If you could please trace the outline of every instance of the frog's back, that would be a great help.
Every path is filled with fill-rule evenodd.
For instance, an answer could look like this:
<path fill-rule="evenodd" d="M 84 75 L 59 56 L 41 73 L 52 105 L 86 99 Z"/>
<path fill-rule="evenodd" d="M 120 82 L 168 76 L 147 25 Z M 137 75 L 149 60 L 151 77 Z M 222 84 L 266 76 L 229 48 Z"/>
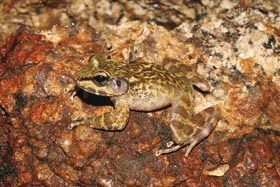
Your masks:
<path fill-rule="evenodd" d="M 146 111 L 159 109 L 169 105 L 173 103 L 177 96 L 188 91 L 190 91 L 191 87 L 189 82 L 185 82 L 180 79 L 174 74 L 165 69 L 159 65 L 155 64 L 139 63 L 134 63 L 127 65 L 127 71 L 128 71 L 126 79 L 129 80 L 129 88 L 128 92 L 125 96 L 131 109 L 137 110 L 141 110 Z"/>

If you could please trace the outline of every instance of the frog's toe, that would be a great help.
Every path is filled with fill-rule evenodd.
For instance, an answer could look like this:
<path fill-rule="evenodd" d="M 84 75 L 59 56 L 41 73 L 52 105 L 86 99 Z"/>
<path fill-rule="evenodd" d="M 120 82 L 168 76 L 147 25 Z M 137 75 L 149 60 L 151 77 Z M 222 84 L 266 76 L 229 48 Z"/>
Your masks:
<path fill-rule="evenodd" d="M 191 141 L 188 141 L 183 144 L 179 145 L 174 145 L 174 143 L 172 147 L 172 145 L 165 149 L 158 150 L 156 153 L 156 156 L 158 156 L 162 154 L 165 154 L 174 152 L 188 145 L 189 144 L 190 144 L 187 148 L 186 152 L 185 153 L 185 157 L 189 157 L 188 156 L 191 151 L 195 146 L 198 142 L 192 141 L 194 142 L 190 142 L 193 140 L 189 140 Z"/>
<path fill-rule="evenodd" d="M 75 91 L 73 91 L 70 96 L 71 97 L 69 97 L 71 102 L 73 103 L 74 101 L 74 96 L 78 93 Z"/>
<path fill-rule="evenodd" d="M 174 145 L 174 142 L 172 142 L 172 145 L 169 145 L 170 142 L 167 143 L 167 147 L 169 148 L 159 150 L 156 152 L 156 156 L 161 156 L 159 155 L 171 153 L 177 151 L 182 148 L 188 145 L 187 149 L 185 153 L 185 157 L 189 157 L 188 156 L 193 148 L 199 143 L 199 139 L 192 139 L 188 141 L 183 144 Z"/>
<path fill-rule="evenodd" d="M 200 141 L 192 141 L 188 147 L 186 148 L 185 157 L 188 157 L 191 151 L 199 142 Z"/>
<path fill-rule="evenodd" d="M 168 141 L 166 145 L 168 149 L 169 148 L 174 145 L 174 141 L 169 141 L 169 143 Z"/>
<path fill-rule="evenodd" d="M 74 122 L 73 122 L 69 125 L 68 126 L 68 130 L 72 130 L 73 128 L 77 126 L 78 125 Z"/>
<path fill-rule="evenodd" d="M 70 95 L 69 96 L 71 102 L 72 104 L 74 100 L 74 96 L 78 95 L 77 94 L 77 91 L 73 88 L 65 88 L 64 90 L 64 94 Z"/>
<path fill-rule="evenodd" d="M 71 130 L 77 126 L 79 126 L 83 124 L 81 122 L 83 121 L 78 119 L 73 121 L 69 124 L 71 125 L 68 125 L 68 129 Z"/>
<path fill-rule="evenodd" d="M 186 145 L 175 145 L 173 146 L 168 147 L 170 148 L 163 149 L 156 151 L 156 155 L 155 153 L 156 156 L 160 156 L 160 155 L 174 152 L 180 149 Z"/>

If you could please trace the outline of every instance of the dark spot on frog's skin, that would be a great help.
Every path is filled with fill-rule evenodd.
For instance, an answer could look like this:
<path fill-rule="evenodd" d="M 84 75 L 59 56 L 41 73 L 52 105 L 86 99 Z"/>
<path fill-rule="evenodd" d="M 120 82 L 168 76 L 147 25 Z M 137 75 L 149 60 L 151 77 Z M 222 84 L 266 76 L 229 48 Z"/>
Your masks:
<path fill-rule="evenodd" d="M 108 95 L 107 94 L 106 92 L 100 90 L 95 92 L 97 92 L 97 95 L 104 96 Z M 94 89 L 94 91 L 95 91 L 95 90 Z"/>
<path fill-rule="evenodd" d="M 191 121 L 195 124 L 199 126 L 204 126 L 206 124 L 206 120 L 203 115 L 204 114 L 199 113 L 194 116 L 193 117 Z"/>
<path fill-rule="evenodd" d="M 184 64 L 180 64 L 179 67 L 179 71 L 182 72 L 192 72 L 192 68 L 191 67 Z"/>
<path fill-rule="evenodd" d="M 175 120 L 173 120 L 172 123 L 173 126 L 177 128 L 175 129 L 182 129 L 180 130 L 184 131 L 185 134 L 192 134 L 194 131 L 193 127 L 190 125 L 188 125 L 179 121 Z"/>
<path fill-rule="evenodd" d="M 190 106 L 192 105 L 191 98 L 189 97 L 183 97 L 181 100 L 185 105 Z"/>
<path fill-rule="evenodd" d="M 210 107 L 206 109 L 203 111 L 208 113 L 208 115 L 209 115 L 213 114 L 215 110 L 213 107 Z"/>
<path fill-rule="evenodd" d="M 136 87 L 137 83 L 135 82 L 130 82 L 129 84 L 131 88 L 135 88 L 132 90 L 138 90 L 137 85 Z"/>
<path fill-rule="evenodd" d="M 176 72 L 177 74 L 180 70 L 175 66 L 171 66 L 169 67 L 169 71 L 170 71 L 175 74 Z"/>
<path fill-rule="evenodd" d="M 191 125 L 184 123 L 181 122 L 176 120 L 173 120 L 172 123 L 173 128 L 177 130 L 176 131 L 178 134 L 178 136 L 173 136 L 173 138 L 172 138 L 175 142 L 180 144 L 185 142 L 184 138 L 183 137 L 192 135 L 194 133 L 195 129 Z"/>
<path fill-rule="evenodd" d="M 109 129 L 113 129 L 112 123 L 111 119 L 112 120 L 111 118 L 104 118 L 104 122 L 105 122 L 107 128 Z"/>
<path fill-rule="evenodd" d="M 187 109 L 181 106 L 177 106 L 174 110 L 173 113 L 174 111 L 174 113 L 179 115 L 185 119 L 188 119 L 190 116 L 189 112 L 186 110 Z"/>

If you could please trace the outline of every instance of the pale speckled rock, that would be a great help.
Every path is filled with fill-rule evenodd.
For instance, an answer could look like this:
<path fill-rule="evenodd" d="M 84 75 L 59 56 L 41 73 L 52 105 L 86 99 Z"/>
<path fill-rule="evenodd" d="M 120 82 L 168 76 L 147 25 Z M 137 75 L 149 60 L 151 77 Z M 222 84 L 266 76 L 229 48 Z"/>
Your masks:
<path fill-rule="evenodd" d="M 163 1 L 111 1 L 102 0 L 92 1 L 45 1 L 31 0 L 26 2 L 14 1 L 3 1 L 0 6 L 1 17 L 0 90 L 0 130 L 2 137 L 0 141 L 1 151 L 0 186 L 36 185 L 55 186 L 75 186 L 80 185 L 121 186 L 125 185 L 136 186 L 207 186 L 280 186 L 279 168 L 280 106 L 279 36 L 280 23 L 278 14 L 280 7 L 279 1 L 244 0 Z M 192 66 L 211 83 L 212 88 L 210 93 L 197 94 L 197 111 L 217 103 L 222 111 L 223 118 L 211 136 L 196 147 L 188 158 L 183 157 L 184 151 L 158 157 L 154 156 L 155 151 L 164 146 L 170 137 L 167 125 L 169 109 L 147 114 L 132 112 L 130 122 L 123 132 L 102 132 L 91 129 L 81 128 L 71 133 L 66 129 L 70 118 L 90 114 L 97 115 L 113 109 L 109 106 L 99 107 L 85 101 L 100 99 L 92 98 L 82 100 L 83 96 L 74 98 L 76 105 L 72 104 L 64 90 L 74 84 L 71 77 L 77 69 L 86 64 L 88 59 L 94 52 L 131 62 L 138 60 L 161 64 L 163 59 L 172 58 Z M 21 24 L 38 28 L 36 32 L 30 29 L 15 31 Z M 213 177 L 206 175 L 210 170 L 221 177 Z M 10 40 L 6 40 L 9 33 L 14 33 Z M 222 167 L 221 173 L 214 169 Z M 53 26 L 55 24 L 66 27 Z"/>

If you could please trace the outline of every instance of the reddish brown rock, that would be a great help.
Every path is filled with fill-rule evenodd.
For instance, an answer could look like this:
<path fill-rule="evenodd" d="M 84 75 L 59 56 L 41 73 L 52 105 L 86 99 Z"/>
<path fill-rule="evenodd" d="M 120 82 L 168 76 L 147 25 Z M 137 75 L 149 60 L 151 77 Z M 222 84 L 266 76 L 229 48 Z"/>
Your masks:
<path fill-rule="evenodd" d="M 30 1 L 22 3 L 6 2 L 0 8 L 3 14 L 0 19 L 2 31 L 0 37 L 0 151 L 0 186 L 166 186 L 280 186 L 280 180 L 280 138 L 279 118 L 280 110 L 279 41 L 278 18 L 276 1 L 268 1 L 261 5 L 257 2 L 235 1 L 225 1 L 181 2 L 143 4 L 143 1 L 125 4 L 120 1 L 103 3 L 97 1 L 103 9 L 96 10 L 93 5 L 79 2 L 67 4 L 67 14 L 59 14 L 66 5 L 62 1 L 58 3 Z M 190 65 L 208 80 L 213 88 L 210 93 L 197 94 L 197 111 L 209 105 L 219 105 L 223 118 L 211 136 L 194 148 L 189 157 L 184 157 L 184 149 L 174 153 L 156 157 L 155 152 L 159 149 L 165 147 L 171 136 L 168 126 L 168 109 L 150 113 L 132 112 L 127 126 L 122 132 L 109 132 L 92 129 L 84 126 L 69 130 L 71 120 L 84 115 L 98 115 L 113 109 L 107 99 L 90 95 L 84 98 L 81 92 L 71 102 L 67 91 L 75 85 L 72 76 L 81 66 L 86 64 L 89 57 L 96 53 L 131 62 L 137 60 L 161 64 L 166 59 L 173 59 Z M 15 20 L 30 26 L 36 26 L 50 29 L 41 30 L 25 27 L 15 30 L 18 26 Z M 11 16 L 11 22 L 3 23 L 3 20 L 16 13 L 19 17 Z M 100 10 L 110 10 L 111 14 L 100 12 Z M 162 10 L 168 12 L 159 19 Z M 147 23 L 142 20 L 156 20 L 152 23 Z M 52 26 L 53 22 L 66 27 Z M 68 28 L 72 21 L 78 23 Z M 124 11 L 123 17 L 116 16 Z M 120 22 L 120 25 L 107 25 Z M 131 22 L 132 17 L 139 20 Z M 35 19 L 35 11 L 39 19 Z M 78 5 L 82 9 L 75 9 Z M 11 34 L 7 39 L 7 33 Z"/>

